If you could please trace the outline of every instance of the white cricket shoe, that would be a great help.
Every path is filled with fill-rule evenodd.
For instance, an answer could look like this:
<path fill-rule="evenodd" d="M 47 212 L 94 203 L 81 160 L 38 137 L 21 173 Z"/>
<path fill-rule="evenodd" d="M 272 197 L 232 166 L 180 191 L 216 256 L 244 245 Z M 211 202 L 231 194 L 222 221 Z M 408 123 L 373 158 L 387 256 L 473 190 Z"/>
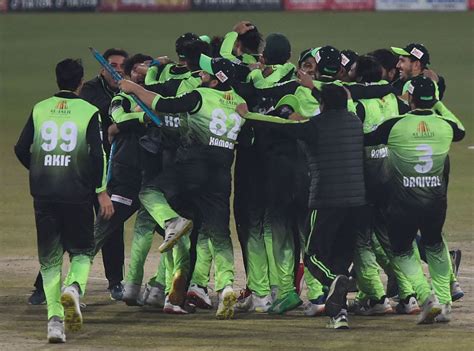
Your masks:
<path fill-rule="evenodd" d="M 218 308 L 216 314 L 216 319 L 233 319 L 234 315 L 234 309 L 237 299 L 236 295 L 233 290 L 232 286 L 226 286 L 219 294 L 219 303 Z"/>
<path fill-rule="evenodd" d="M 49 343 L 64 343 L 66 342 L 66 338 L 64 329 L 64 323 L 59 317 L 55 316 L 54 316 L 48 320 L 48 328 L 47 338 Z"/>
<path fill-rule="evenodd" d="M 167 298 L 167 296 L 165 300 L 165 291 L 164 287 L 160 284 L 156 286 L 151 286 L 147 284 L 143 295 L 144 303 L 144 304 L 149 305 L 155 307 L 161 308 L 165 306 Z"/>
<path fill-rule="evenodd" d="M 401 314 L 417 314 L 422 310 L 419 306 L 416 298 L 415 295 L 411 295 L 403 299 L 401 299 L 399 303 L 396 306 L 396 313 Z"/>
<path fill-rule="evenodd" d="M 266 313 L 269 309 L 273 303 L 272 299 L 271 294 L 262 297 L 255 295 L 257 294 L 252 293 L 251 297 L 252 299 L 252 310 L 259 313 Z"/>
<path fill-rule="evenodd" d="M 309 316 L 317 316 L 324 315 L 325 311 L 325 300 L 326 300 L 324 295 L 320 295 L 317 299 L 312 299 L 305 303 L 303 307 L 304 311 L 304 315 Z"/>
<path fill-rule="evenodd" d="M 242 298 L 239 298 L 236 303 L 235 307 L 238 311 L 247 312 L 252 310 L 253 304 L 252 294 Z"/>
<path fill-rule="evenodd" d="M 431 294 L 428 298 L 423 304 L 422 306 L 422 310 L 419 318 L 417 324 L 432 324 L 435 320 L 436 316 L 438 316 L 442 311 L 442 309 L 437 298 L 434 294 Z"/>
<path fill-rule="evenodd" d="M 165 237 L 163 243 L 159 247 L 159 251 L 162 253 L 170 250 L 175 244 L 183 235 L 187 234 L 191 231 L 194 223 L 190 220 L 179 216 L 175 218 L 169 220 L 165 222 Z"/>
<path fill-rule="evenodd" d="M 82 327 L 83 322 L 81 310 L 80 308 L 79 293 L 77 286 L 74 284 L 64 288 L 61 297 L 61 303 L 64 309 L 64 321 L 66 330 L 76 332 L 74 331 L 79 331 Z"/>
<path fill-rule="evenodd" d="M 123 303 L 124 302 L 129 306 L 140 306 L 142 305 L 138 302 L 141 289 L 141 285 L 137 284 L 129 283 L 125 283 L 124 285 L 124 289 L 122 299 Z"/>
<path fill-rule="evenodd" d="M 366 299 L 366 300 L 355 305 L 355 309 L 354 311 L 356 315 L 370 316 L 377 315 L 383 315 L 389 313 L 393 313 L 393 310 L 390 304 L 389 299 L 385 296 L 384 296 L 378 300 Z"/>
<path fill-rule="evenodd" d="M 198 285 L 194 283 L 192 283 L 188 289 L 187 293 L 187 297 L 190 303 L 199 308 L 204 309 L 212 309 L 212 302 L 205 288 L 203 288 Z"/>
<path fill-rule="evenodd" d="M 169 314 L 188 314 L 188 311 L 187 311 L 180 306 L 171 304 L 168 298 L 168 296 L 167 295 L 164 303 L 163 312 Z"/>
<path fill-rule="evenodd" d="M 451 303 L 447 303 L 442 305 L 441 312 L 438 316 L 435 317 L 435 321 L 441 323 L 447 323 L 451 321 Z"/>

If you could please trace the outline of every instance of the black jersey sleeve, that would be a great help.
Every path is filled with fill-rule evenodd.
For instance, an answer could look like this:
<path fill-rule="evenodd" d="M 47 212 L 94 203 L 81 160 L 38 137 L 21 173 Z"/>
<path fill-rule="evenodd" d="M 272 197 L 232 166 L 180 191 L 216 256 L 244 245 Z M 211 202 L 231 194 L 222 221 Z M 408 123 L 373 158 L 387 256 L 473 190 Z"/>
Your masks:
<path fill-rule="evenodd" d="M 31 157 L 30 147 L 33 142 L 34 134 L 34 127 L 33 118 L 31 113 L 26 123 L 16 144 L 14 148 L 14 151 L 18 159 L 25 168 L 29 169 Z"/>
<path fill-rule="evenodd" d="M 97 111 L 90 120 L 87 128 L 86 135 L 86 140 L 89 147 L 89 156 L 93 171 L 93 183 L 96 188 L 101 188 L 103 184 L 104 170 L 106 166 L 105 161 L 105 156 L 102 145 L 102 134 L 100 121 L 100 117 Z"/>

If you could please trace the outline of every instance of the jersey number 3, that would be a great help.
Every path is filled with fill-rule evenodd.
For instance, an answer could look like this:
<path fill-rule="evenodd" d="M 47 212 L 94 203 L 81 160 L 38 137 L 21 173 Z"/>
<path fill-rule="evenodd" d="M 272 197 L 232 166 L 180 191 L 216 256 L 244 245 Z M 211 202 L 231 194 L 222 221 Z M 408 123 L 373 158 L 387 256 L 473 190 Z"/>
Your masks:
<path fill-rule="evenodd" d="M 431 146 L 426 144 L 421 144 L 416 147 L 416 150 L 424 152 L 423 156 L 419 156 L 419 161 L 424 163 L 416 164 L 414 167 L 415 171 L 422 174 L 428 173 L 432 168 L 433 166 L 432 154 L 433 156 L 433 150 Z"/>

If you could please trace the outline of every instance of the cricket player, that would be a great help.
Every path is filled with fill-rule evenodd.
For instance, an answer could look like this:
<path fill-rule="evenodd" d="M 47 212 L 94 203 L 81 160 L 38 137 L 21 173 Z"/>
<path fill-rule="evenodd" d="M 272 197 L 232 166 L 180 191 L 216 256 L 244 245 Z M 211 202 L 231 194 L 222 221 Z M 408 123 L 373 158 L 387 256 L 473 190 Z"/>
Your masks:
<path fill-rule="evenodd" d="M 430 324 L 436 320 L 446 322 L 450 321 L 451 305 L 450 280 L 451 276 L 450 259 L 441 234 L 446 215 L 447 203 L 447 179 L 449 171 L 444 167 L 451 143 L 462 140 L 465 134 L 463 125 L 436 97 L 436 85 L 428 78 L 419 76 L 412 79 L 407 87 L 408 99 L 412 111 L 404 115 L 386 120 L 374 131 L 365 135 L 366 145 L 386 144 L 390 153 L 388 160 L 390 179 L 386 186 L 388 202 L 384 210 L 387 220 L 388 235 L 395 255 L 395 263 L 407 277 L 415 289 L 418 299 L 422 305 L 422 311 L 417 324 Z M 424 275 L 420 264 L 414 256 L 412 243 L 419 229 L 426 252 L 432 283 L 435 288 L 436 296 L 432 291 L 430 286 Z"/>
<path fill-rule="evenodd" d="M 100 205 L 100 216 L 108 220 L 114 213 L 113 205 L 107 193 L 105 179 L 106 163 L 101 137 L 100 116 L 97 108 L 78 96 L 83 85 L 83 68 L 80 60 L 66 59 L 56 65 L 56 81 L 60 91 L 52 97 L 40 102 L 35 105 L 15 147 L 15 153 L 22 164 L 29 170 L 30 180 L 30 191 L 33 196 L 37 231 L 38 251 L 48 312 L 48 331 L 47 338 L 50 343 L 64 343 L 66 339 L 64 328 L 74 332 L 82 328 L 82 320 L 79 299 L 85 292 L 94 246 L 93 224 L 94 218 L 93 201 L 96 196 Z M 69 252 L 71 264 L 61 293 L 61 272 L 64 251 Z"/>
<path fill-rule="evenodd" d="M 306 146 L 308 161 L 311 177 L 309 203 L 309 208 L 315 212 L 312 219 L 305 259 L 305 264 L 309 270 L 321 283 L 330 287 L 325 304 L 325 311 L 331 317 L 328 327 L 338 329 L 348 329 L 346 297 L 349 286 L 348 268 L 352 261 L 355 239 L 359 232 L 369 230 L 367 216 L 366 197 L 363 167 L 363 137 L 362 124 L 358 118 L 347 110 L 348 98 L 345 89 L 334 84 L 327 84 L 321 88 L 321 106 L 322 114 L 315 118 L 303 121 L 296 121 L 258 114 L 248 113 L 246 106 L 239 106 L 238 112 L 247 119 L 257 120 L 260 125 L 264 123 L 267 127 L 304 142 Z"/>
<path fill-rule="evenodd" d="M 218 319 L 233 318 L 236 297 L 232 287 L 234 278 L 233 251 L 229 229 L 231 177 L 230 171 L 233 160 L 235 144 L 242 122 L 241 117 L 235 114 L 235 106 L 245 101 L 232 90 L 230 83 L 236 74 L 232 63 L 225 59 L 213 59 L 201 54 L 200 65 L 204 71 L 201 77 L 203 82 L 201 87 L 175 98 L 165 98 L 148 91 L 129 81 L 120 82 L 123 91 L 134 93 L 156 111 L 170 113 L 189 112 L 188 127 L 185 144 L 179 147 L 174 167 L 163 172 L 160 185 L 166 197 L 166 202 L 170 204 L 174 210 L 182 215 L 174 219 L 173 232 L 170 237 L 182 236 L 184 232 L 189 232 L 187 225 L 190 221 L 185 216 L 202 221 L 201 231 L 207 234 L 212 242 L 216 271 L 215 289 L 219 294 L 219 304 L 216 315 Z"/>

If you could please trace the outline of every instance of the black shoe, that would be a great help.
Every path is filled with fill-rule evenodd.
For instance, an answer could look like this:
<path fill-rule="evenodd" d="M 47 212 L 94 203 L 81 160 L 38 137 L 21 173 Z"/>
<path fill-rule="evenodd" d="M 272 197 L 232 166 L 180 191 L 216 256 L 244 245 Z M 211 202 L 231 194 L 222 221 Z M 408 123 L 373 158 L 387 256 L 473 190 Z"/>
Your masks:
<path fill-rule="evenodd" d="M 111 301 L 112 300 L 117 301 L 122 301 L 123 295 L 123 290 L 124 292 L 123 285 L 120 283 L 118 283 L 109 288 Z"/>
<path fill-rule="evenodd" d="M 462 254 L 461 250 L 451 250 L 453 251 L 449 251 L 451 257 L 453 272 L 456 278 L 458 276 L 459 268 L 461 261 L 461 254 Z"/>
<path fill-rule="evenodd" d="M 41 305 L 46 303 L 46 297 L 43 289 L 35 289 L 31 295 L 28 299 L 28 304 L 35 305 Z"/>
<path fill-rule="evenodd" d="M 328 316 L 332 317 L 336 317 L 346 305 L 346 298 L 348 291 L 350 282 L 348 277 L 344 275 L 338 275 L 331 284 L 329 292 L 326 300 L 325 307 L 325 311 Z"/>
<path fill-rule="evenodd" d="M 386 288 L 387 293 L 387 297 L 392 298 L 397 295 L 398 295 L 399 291 L 398 287 L 398 283 L 395 275 L 393 274 L 388 274 L 387 285 L 387 290 Z"/>
<path fill-rule="evenodd" d="M 343 330 L 345 329 L 349 329 L 348 319 L 347 312 L 346 310 L 342 309 L 337 316 L 333 317 L 330 317 L 330 319 L 326 326 L 326 328 L 335 329 L 339 329 Z"/>

